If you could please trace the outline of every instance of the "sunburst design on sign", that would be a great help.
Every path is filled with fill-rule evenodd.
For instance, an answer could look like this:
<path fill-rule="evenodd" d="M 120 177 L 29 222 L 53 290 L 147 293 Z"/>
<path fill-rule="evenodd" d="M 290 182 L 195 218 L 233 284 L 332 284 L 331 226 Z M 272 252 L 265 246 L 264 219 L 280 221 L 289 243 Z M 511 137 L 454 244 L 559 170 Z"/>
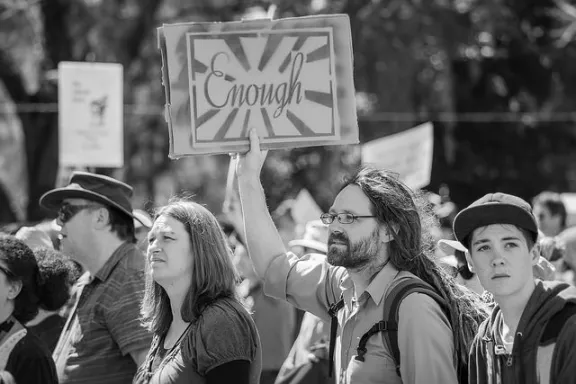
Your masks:
<path fill-rule="evenodd" d="M 192 145 L 219 142 L 223 145 L 234 144 L 245 140 L 249 127 L 256 127 L 265 140 L 283 142 L 299 138 L 309 140 L 339 139 L 333 41 L 331 27 L 293 30 L 205 33 L 188 33 L 187 38 L 190 82 L 192 131 L 191 136 Z"/>

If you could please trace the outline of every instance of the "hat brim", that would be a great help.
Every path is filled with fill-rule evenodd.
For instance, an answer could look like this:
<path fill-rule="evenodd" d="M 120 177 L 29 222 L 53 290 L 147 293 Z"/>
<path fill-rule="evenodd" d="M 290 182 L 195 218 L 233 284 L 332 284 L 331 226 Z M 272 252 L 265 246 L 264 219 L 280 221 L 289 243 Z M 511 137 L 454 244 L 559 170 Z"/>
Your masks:
<path fill-rule="evenodd" d="M 323 253 L 327 253 L 327 244 L 320 242 L 320 241 L 304 239 L 301 239 L 297 240 L 293 240 L 288 243 L 288 245 L 291 249 L 291 247 L 299 246 L 309 248 Z"/>
<path fill-rule="evenodd" d="M 459 242 L 454 240 L 450 240 L 442 239 L 438 241 L 438 246 L 443 253 L 448 256 L 453 255 L 455 250 L 463 252 L 467 252 L 467 249 Z"/>
<path fill-rule="evenodd" d="M 135 223 L 135 227 L 139 227 L 140 223 L 144 228 L 151 229 L 153 224 L 152 220 L 144 213 L 137 211 L 139 210 L 135 210 L 131 212 L 133 217 L 134 217 Z"/>
<path fill-rule="evenodd" d="M 460 212 L 455 218 L 453 227 L 455 235 L 458 241 L 464 244 L 466 240 L 472 233 L 475 229 L 494 224 L 510 224 L 525 229 L 531 233 L 534 241 L 536 241 L 538 234 L 538 230 L 533 216 L 525 210 L 515 205 L 498 203 L 499 204 L 484 204 L 467 208 Z"/>
<path fill-rule="evenodd" d="M 51 211 L 58 211 L 64 200 L 73 198 L 84 199 L 101 203 L 116 209 L 132 218 L 137 220 L 146 226 L 146 223 L 142 222 L 139 218 L 134 216 L 132 212 L 127 210 L 123 207 L 110 199 L 97 193 L 91 191 L 64 187 L 63 188 L 59 188 L 49 191 L 42 195 L 39 201 L 39 205 Z"/>

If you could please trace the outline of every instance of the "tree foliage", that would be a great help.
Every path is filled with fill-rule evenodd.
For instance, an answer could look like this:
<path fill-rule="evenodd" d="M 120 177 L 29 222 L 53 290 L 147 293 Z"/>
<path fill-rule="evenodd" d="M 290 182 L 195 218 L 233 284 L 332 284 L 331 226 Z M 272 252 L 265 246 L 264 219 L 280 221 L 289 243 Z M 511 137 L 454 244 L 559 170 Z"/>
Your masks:
<path fill-rule="evenodd" d="M 576 46 L 573 41 L 576 19 L 568 0 L 375 0 L 264 0 L 260 1 L 236 0 L 124 0 L 114 1 L 92 0 L 14 0 L 0 2 L 0 78 L 12 102 L 21 105 L 57 103 L 55 70 L 60 61 L 118 62 L 124 64 L 126 113 L 125 120 L 125 168 L 121 170 L 97 169 L 123 179 L 135 186 L 137 206 L 163 204 L 171 194 L 188 192 L 217 212 L 223 199 L 228 156 L 193 157 L 169 162 L 167 127 L 162 115 L 164 100 L 160 80 L 160 64 L 155 28 L 163 23 L 194 20 L 225 21 L 240 19 L 248 10 L 265 12 L 274 5 L 276 18 L 321 13 L 347 13 L 351 20 L 361 143 L 401 131 L 427 120 L 435 122 L 435 149 L 431 190 L 445 183 L 450 186 L 452 198 L 462 206 L 487 191 L 502 190 L 528 198 L 543 189 L 576 190 L 576 167 L 571 149 L 575 145 L 573 105 L 576 99 Z M 333 146 L 269 153 L 263 176 L 271 210 L 303 188 L 309 189 L 322 208 L 327 210 L 342 178 L 360 164 L 359 148 Z M 53 108 L 20 108 L 19 113 L 25 137 L 29 193 L 28 220 L 37 220 L 47 215 L 36 205 L 40 195 L 57 184 L 57 114 Z"/>

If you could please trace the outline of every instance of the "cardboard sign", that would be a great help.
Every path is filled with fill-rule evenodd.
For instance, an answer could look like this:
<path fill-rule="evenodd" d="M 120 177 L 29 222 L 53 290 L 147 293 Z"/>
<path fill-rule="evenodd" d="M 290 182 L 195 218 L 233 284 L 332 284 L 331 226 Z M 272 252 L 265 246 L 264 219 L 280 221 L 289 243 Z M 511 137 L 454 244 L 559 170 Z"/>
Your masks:
<path fill-rule="evenodd" d="M 107 63 L 61 62 L 58 67 L 59 85 L 59 139 L 60 165 L 65 166 L 90 167 L 123 167 L 123 68 L 121 64 Z"/>
<path fill-rule="evenodd" d="M 354 87 L 352 75 L 352 58 L 350 24 L 346 14 L 275 20 L 258 20 L 224 23 L 194 23 L 165 25 L 159 29 L 159 44 L 163 61 L 163 81 L 166 97 L 166 118 L 170 134 L 170 157 L 175 158 L 186 155 L 243 152 L 248 150 L 249 143 L 247 138 L 249 129 L 254 128 L 258 131 L 263 149 L 286 148 L 320 145 L 350 144 L 359 142 Z"/>
<path fill-rule="evenodd" d="M 433 128 L 432 123 L 428 122 L 406 131 L 369 142 L 362 146 L 362 163 L 372 165 L 382 169 L 398 173 L 401 180 L 409 187 L 413 189 L 418 189 L 427 186 L 430 182 L 430 178 L 432 165 L 433 145 Z"/>

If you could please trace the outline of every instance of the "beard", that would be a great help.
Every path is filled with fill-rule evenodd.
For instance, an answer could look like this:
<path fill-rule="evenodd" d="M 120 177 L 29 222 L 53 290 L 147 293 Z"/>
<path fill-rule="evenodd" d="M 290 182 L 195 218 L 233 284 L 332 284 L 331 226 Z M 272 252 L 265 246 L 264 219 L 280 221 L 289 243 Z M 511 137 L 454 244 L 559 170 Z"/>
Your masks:
<path fill-rule="evenodd" d="M 328 240 L 328 245 L 327 260 L 331 265 L 344 267 L 344 268 L 357 270 L 368 266 L 371 262 L 375 261 L 380 250 L 379 231 L 377 227 L 369 236 L 361 239 L 353 244 L 345 234 L 340 232 L 331 233 Z"/>

